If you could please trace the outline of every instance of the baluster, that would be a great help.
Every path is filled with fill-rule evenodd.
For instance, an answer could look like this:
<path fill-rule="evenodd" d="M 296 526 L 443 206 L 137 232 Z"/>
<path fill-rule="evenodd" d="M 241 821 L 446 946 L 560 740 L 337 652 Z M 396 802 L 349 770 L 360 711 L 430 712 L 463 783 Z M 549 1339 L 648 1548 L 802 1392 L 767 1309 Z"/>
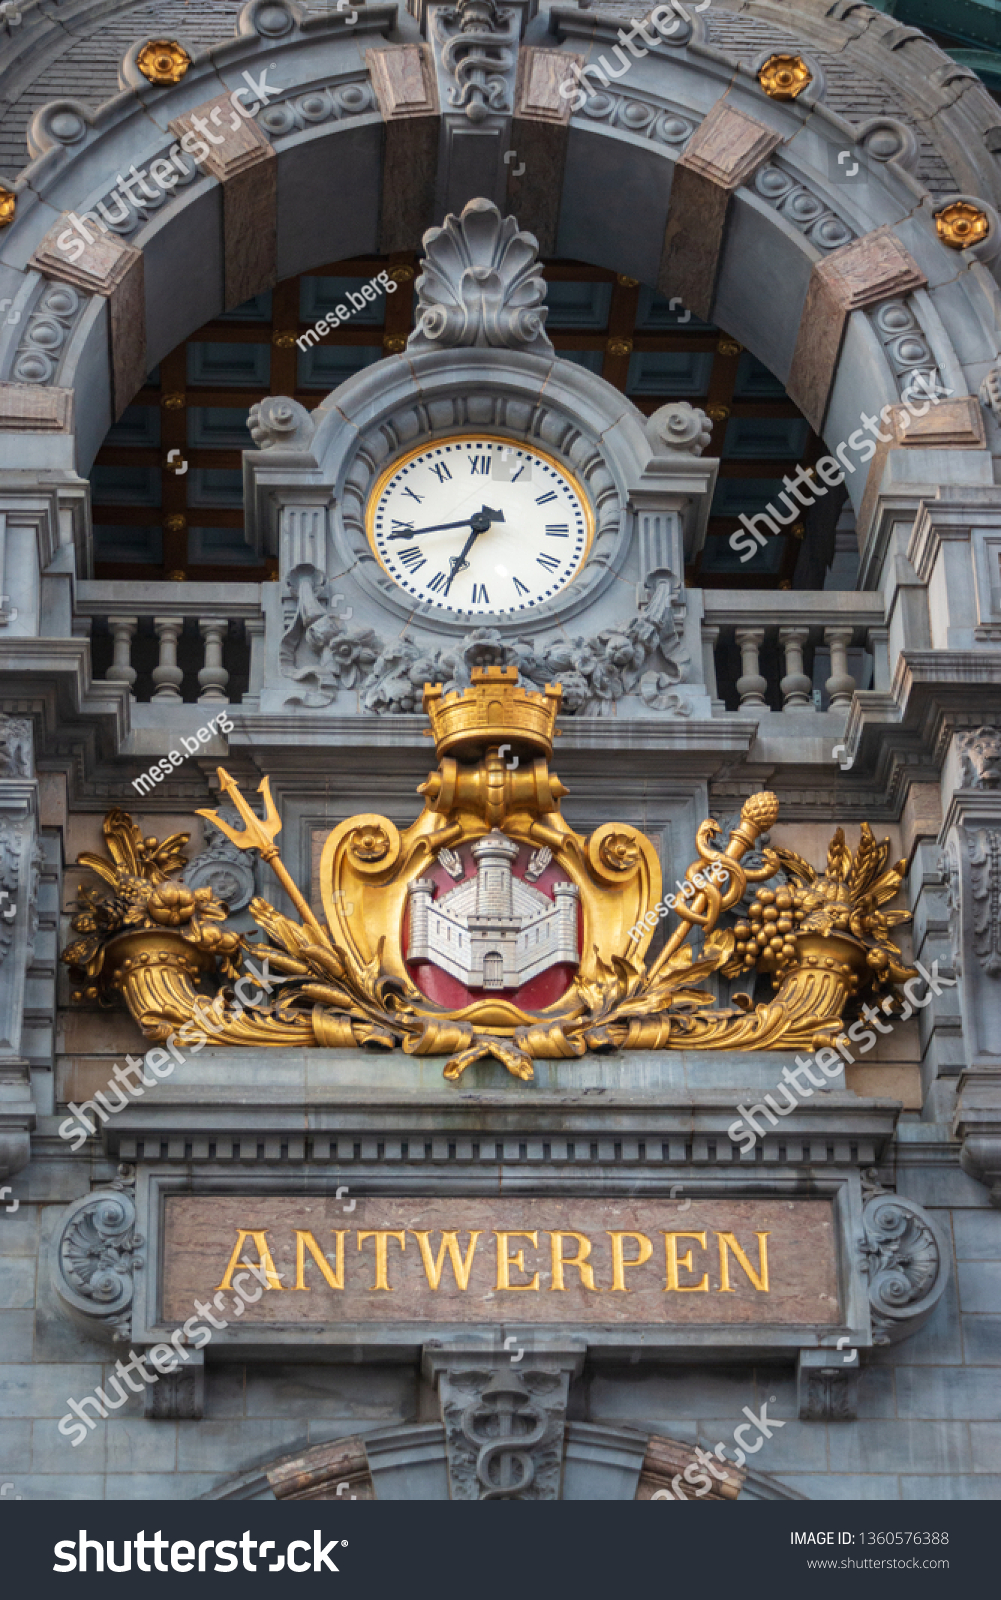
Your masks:
<path fill-rule="evenodd" d="M 830 649 L 832 672 L 825 685 L 829 698 L 829 709 L 843 709 L 849 706 L 856 687 L 854 678 L 847 670 L 847 651 L 852 639 L 852 628 L 825 628 L 824 638 Z"/>
<path fill-rule="evenodd" d="M 873 658 L 873 681 L 872 686 L 875 691 L 888 692 L 891 686 L 888 644 L 890 631 L 885 627 L 874 627 L 868 630 L 867 641 L 868 648 Z"/>
<path fill-rule="evenodd" d="M 114 658 L 105 675 L 107 681 L 126 683 L 131 693 L 138 673 L 131 663 L 132 638 L 138 627 L 138 618 L 134 616 L 115 616 L 108 619 L 113 641 Z"/>
<path fill-rule="evenodd" d="M 152 673 L 152 679 L 157 686 L 152 697 L 154 701 L 181 702 L 180 686 L 183 681 L 183 673 L 176 663 L 177 640 L 183 628 L 183 618 L 154 618 L 154 627 L 159 640 L 159 663 Z"/>
<path fill-rule="evenodd" d="M 204 640 L 204 664 L 198 674 L 198 681 L 202 691 L 198 698 L 200 703 L 228 703 L 226 688 L 230 674 L 223 666 L 223 650 L 228 624 L 226 619 L 212 618 L 199 621 L 199 630 Z"/>
<path fill-rule="evenodd" d="M 715 653 L 720 633 L 720 626 L 702 624 L 702 642 L 703 676 L 707 691 L 713 704 L 719 707 L 720 712 L 724 711 L 725 707 L 719 696 Z"/>
<path fill-rule="evenodd" d="M 804 672 L 803 654 L 810 630 L 804 626 L 790 626 L 779 629 L 779 641 L 784 648 L 786 673 L 780 681 L 780 687 L 783 697 L 783 712 L 812 708 L 812 681 Z"/>
<path fill-rule="evenodd" d="M 739 710 L 765 708 L 766 704 L 764 697 L 768 681 L 759 673 L 759 651 L 765 636 L 764 628 L 740 628 L 735 631 L 735 638 L 741 652 L 742 666 L 742 676 L 737 680 L 736 687 L 740 700 Z"/>

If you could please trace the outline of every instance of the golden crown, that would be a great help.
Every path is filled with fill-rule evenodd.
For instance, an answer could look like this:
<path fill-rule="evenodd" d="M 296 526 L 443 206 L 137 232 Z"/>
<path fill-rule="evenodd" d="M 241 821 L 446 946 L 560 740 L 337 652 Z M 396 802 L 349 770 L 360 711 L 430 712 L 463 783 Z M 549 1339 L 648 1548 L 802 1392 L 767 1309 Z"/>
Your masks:
<path fill-rule="evenodd" d="M 472 669 L 472 688 L 444 694 L 441 685 L 424 684 L 423 709 L 430 719 L 439 759 L 469 747 L 469 755 L 475 758 L 485 747 L 506 743 L 515 749 L 528 748 L 551 758 L 556 719 L 562 697 L 561 685 L 547 685 L 544 692 L 534 692 L 518 686 L 518 667 L 493 667 Z"/>

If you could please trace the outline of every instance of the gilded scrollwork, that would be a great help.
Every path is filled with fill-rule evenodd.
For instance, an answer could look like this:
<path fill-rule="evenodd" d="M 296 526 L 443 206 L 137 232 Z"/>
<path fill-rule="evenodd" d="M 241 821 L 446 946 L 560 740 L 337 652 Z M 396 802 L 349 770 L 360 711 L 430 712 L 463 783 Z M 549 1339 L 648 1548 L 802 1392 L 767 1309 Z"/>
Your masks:
<path fill-rule="evenodd" d="M 199 812 L 238 850 L 256 850 L 282 884 L 296 915 L 287 915 L 257 896 L 248 908 L 264 939 L 253 944 L 222 926 L 227 911 L 208 888 L 193 890 L 171 879 L 184 865 L 183 834 L 158 843 L 117 810 L 104 823 L 111 858 L 81 856 L 112 892 L 82 894 L 66 961 L 81 974 L 87 998 L 121 996 L 148 1036 L 159 1039 L 210 1010 L 218 1041 L 230 1044 L 364 1046 L 448 1057 L 444 1075 L 455 1080 L 475 1061 L 492 1056 L 523 1080 L 532 1078 L 535 1058 L 577 1058 L 594 1049 L 809 1049 L 839 1038 L 845 1006 L 867 986 L 889 990 L 912 975 L 889 932 L 909 914 L 881 910 L 900 887 L 902 864 L 888 865 L 889 843 L 877 844 L 866 825 L 854 855 L 838 830 L 822 873 L 791 851 L 758 846 L 778 820 L 778 800 L 770 793 L 751 795 L 726 835 L 711 817 L 700 825 L 682 893 L 665 905 L 659 859 L 647 835 L 630 824 L 607 822 L 584 838 L 561 815 L 565 787 L 549 766 L 562 689 L 551 683 L 539 694 L 520 685 L 517 665 L 473 667 L 468 690 L 427 683 L 423 706 L 431 720 L 440 765 L 420 788 L 424 810 L 406 830 L 378 813 L 349 817 L 328 835 L 321 860 L 322 921 L 286 870 L 275 842 L 282 820 L 263 779 L 264 817 L 257 817 L 228 773 L 219 768 L 220 785 L 244 826 L 220 810 Z M 450 1002 L 419 984 L 406 919 L 418 908 L 442 924 L 431 941 L 416 941 L 432 961 L 446 921 L 461 944 L 463 929 L 494 928 L 495 943 L 554 937 L 552 956 L 522 945 L 510 965 L 481 965 L 484 985 Z M 775 997 L 756 1006 L 744 995 L 733 1008 L 719 1008 L 701 984 L 715 972 L 730 976 L 754 970 L 771 975 Z M 236 978 L 251 951 L 280 977 L 275 998 L 258 1006 L 233 1007 L 224 980 Z M 498 972 L 540 972 L 560 968 L 546 1001 L 529 1001 Z M 677 920 L 658 955 L 647 962 L 654 929 L 671 908 Z M 578 958 L 567 966 L 568 915 L 579 906 Z M 450 905 L 461 909 L 440 913 L 433 898 L 438 870 Z M 481 872 L 491 915 L 476 921 Z M 473 971 L 468 955 L 450 965 L 457 973 Z"/>

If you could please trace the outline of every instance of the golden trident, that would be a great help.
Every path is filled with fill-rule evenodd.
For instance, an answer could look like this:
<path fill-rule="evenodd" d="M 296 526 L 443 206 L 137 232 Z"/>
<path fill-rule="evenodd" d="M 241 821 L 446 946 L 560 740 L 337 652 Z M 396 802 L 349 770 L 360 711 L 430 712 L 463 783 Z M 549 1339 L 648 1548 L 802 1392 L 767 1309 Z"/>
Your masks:
<path fill-rule="evenodd" d="M 245 824 L 242 832 L 223 820 L 216 811 L 201 809 L 196 814 L 214 823 L 239 850 L 257 849 L 263 859 L 271 866 L 300 914 L 324 942 L 329 943 L 328 936 L 282 862 L 274 840 L 282 827 L 281 818 L 270 791 L 270 782 L 266 775 L 257 789 L 264 798 L 266 814 L 263 820 L 256 816 L 242 795 L 236 781 L 220 766 L 216 771 L 221 788 L 228 795 Z"/>

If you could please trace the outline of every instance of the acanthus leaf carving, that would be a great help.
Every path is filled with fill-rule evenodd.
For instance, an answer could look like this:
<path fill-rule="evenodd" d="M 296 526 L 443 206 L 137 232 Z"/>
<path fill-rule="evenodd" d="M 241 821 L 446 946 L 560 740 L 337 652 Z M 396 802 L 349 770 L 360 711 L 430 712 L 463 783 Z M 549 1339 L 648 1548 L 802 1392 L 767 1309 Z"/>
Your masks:
<path fill-rule="evenodd" d="M 332 610 L 326 587 L 315 570 L 300 568 L 289 575 L 289 585 L 295 605 L 295 612 L 280 644 L 280 664 L 283 675 L 294 681 L 312 685 L 302 696 L 292 696 L 287 703 L 317 708 L 329 705 L 341 689 L 354 689 L 369 673 L 379 656 L 381 642 L 371 629 L 352 629 Z"/>
<path fill-rule="evenodd" d="M 424 269 L 416 284 L 419 300 L 417 324 L 406 345 L 411 352 L 474 347 L 489 347 L 552 355 L 554 349 L 544 329 L 546 285 L 538 262 L 538 241 L 528 232 L 520 231 L 514 217 L 503 217 L 495 204 L 479 197 L 469 201 L 458 218 L 450 213 L 442 227 L 431 228 L 423 237 Z"/>

